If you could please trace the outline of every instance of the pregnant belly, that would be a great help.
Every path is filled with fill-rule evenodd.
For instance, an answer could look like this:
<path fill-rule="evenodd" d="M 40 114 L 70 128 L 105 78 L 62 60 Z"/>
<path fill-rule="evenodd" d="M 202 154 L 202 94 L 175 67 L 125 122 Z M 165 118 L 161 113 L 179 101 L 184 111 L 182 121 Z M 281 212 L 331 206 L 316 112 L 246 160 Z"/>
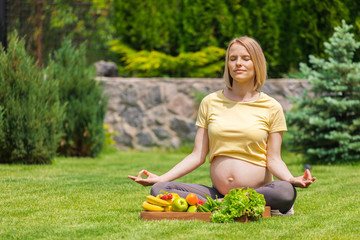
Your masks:
<path fill-rule="evenodd" d="M 228 193 L 231 189 L 236 188 L 242 187 L 247 188 L 247 187 L 256 189 L 265 185 L 273 180 L 272 175 L 267 168 L 255 165 L 242 160 L 236 159 L 230 157 L 222 156 L 218 156 L 213 159 L 210 169 L 210 174 L 213 185 L 220 193 L 224 195 Z"/>

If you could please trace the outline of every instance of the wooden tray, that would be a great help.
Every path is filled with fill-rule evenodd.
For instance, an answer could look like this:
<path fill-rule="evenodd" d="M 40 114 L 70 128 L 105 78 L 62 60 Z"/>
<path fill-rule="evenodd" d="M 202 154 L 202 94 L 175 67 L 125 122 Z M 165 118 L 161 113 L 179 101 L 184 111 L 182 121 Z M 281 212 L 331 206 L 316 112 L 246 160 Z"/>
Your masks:
<path fill-rule="evenodd" d="M 151 220 L 149 221 L 158 220 L 197 220 L 206 222 L 210 222 L 210 218 L 211 214 L 210 212 L 194 212 L 196 213 L 190 212 L 158 212 L 146 211 L 142 211 L 140 217 L 143 220 Z M 271 217 L 271 210 L 269 206 L 266 206 L 265 209 L 264 213 L 262 214 L 263 218 Z M 234 219 L 237 222 L 249 222 L 248 217 L 244 215 L 239 218 Z"/>

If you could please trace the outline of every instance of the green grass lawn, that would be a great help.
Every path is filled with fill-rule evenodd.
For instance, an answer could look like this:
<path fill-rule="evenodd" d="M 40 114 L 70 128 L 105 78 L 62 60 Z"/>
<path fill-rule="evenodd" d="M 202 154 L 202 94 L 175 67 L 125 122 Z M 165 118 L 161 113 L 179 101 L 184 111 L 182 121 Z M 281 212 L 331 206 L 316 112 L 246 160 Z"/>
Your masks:
<path fill-rule="evenodd" d="M 139 219 L 142 204 L 151 189 L 136 184 L 127 178 L 128 174 L 134 175 L 140 170 L 145 168 L 161 175 L 173 166 L 186 155 L 186 151 L 166 152 L 159 151 L 145 152 L 130 152 L 108 152 L 95 159 L 83 158 L 57 158 L 52 165 L 31 166 L 25 165 L 0 165 L 0 239 L 162 239 L 356 239 L 360 239 L 360 164 L 341 166 L 313 166 L 312 174 L 319 179 L 308 189 L 299 189 L 294 216 L 265 218 L 255 222 L 246 223 L 216 224 L 197 221 L 144 221 Z M 210 185 L 209 174 L 209 162 L 178 181 Z M 294 176 L 303 173 L 301 159 L 285 152 L 283 156 Z"/>

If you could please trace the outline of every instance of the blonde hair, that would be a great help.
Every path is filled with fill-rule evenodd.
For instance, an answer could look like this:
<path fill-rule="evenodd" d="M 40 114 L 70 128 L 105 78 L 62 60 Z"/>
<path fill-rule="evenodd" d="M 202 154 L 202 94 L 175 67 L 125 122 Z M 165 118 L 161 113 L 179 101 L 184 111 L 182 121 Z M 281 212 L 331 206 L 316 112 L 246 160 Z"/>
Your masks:
<path fill-rule="evenodd" d="M 230 74 L 228 67 L 229 50 L 234 43 L 238 43 L 245 47 L 249 54 L 251 59 L 253 62 L 255 70 L 254 89 L 255 90 L 261 89 L 267 77 L 266 60 L 260 45 L 259 46 L 258 42 L 251 38 L 246 36 L 242 36 L 231 41 L 228 46 L 226 53 L 224 76 L 226 86 L 230 89 L 232 88 L 233 80 Z"/>

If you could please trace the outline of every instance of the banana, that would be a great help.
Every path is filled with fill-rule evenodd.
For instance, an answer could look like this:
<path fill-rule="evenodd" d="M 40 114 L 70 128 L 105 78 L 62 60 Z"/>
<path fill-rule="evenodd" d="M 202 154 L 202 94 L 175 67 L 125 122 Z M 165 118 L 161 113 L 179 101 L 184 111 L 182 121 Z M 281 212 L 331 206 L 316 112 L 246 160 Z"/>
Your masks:
<path fill-rule="evenodd" d="M 150 195 L 146 197 L 148 203 L 163 207 L 169 206 L 170 204 L 170 203 L 164 200 L 163 200 L 151 195 Z"/>
<path fill-rule="evenodd" d="M 159 206 L 152 204 L 151 204 L 146 201 L 145 200 L 142 204 L 142 206 L 145 210 L 150 211 L 152 211 L 161 212 L 165 210 L 164 207 Z"/>
<path fill-rule="evenodd" d="M 172 212 L 172 206 L 167 206 L 166 208 L 165 206 L 165 210 L 164 208 L 165 212 Z"/>

